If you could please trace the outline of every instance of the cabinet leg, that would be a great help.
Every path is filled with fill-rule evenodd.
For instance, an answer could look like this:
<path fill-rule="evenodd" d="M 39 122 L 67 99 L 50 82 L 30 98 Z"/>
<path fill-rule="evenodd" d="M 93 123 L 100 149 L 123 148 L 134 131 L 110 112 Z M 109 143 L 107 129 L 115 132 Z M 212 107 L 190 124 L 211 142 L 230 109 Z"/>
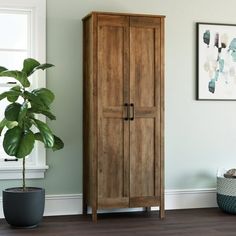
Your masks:
<path fill-rule="evenodd" d="M 83 201 L 83 215 L 87 215 L 87 205 L 85 201 Z"/>
<path fill-rule="evenodd" d="M 146 212 L 151 212 L 151 207 L 145 207 Z"/>
<path fill-rule="evenodd" d="M 164 203 L 162 203 L 160 204 L 159 215 L 160 219 L 164 219 L 165 218 L 165 214 Z"/>
<path fill-rule="evenodd" d="M 96 208 L 92 208 L 92 219 L 94 223 L 97 223 L 97 209 Z"/>

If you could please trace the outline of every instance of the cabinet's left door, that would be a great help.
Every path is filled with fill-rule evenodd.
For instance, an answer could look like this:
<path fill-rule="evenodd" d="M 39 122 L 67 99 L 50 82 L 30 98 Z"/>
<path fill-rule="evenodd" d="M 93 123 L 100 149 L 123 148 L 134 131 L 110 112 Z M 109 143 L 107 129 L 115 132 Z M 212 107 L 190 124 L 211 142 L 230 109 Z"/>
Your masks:
<path fill-rule="evenodd" d="M 98 119 L 98 135 L 97 180 L 98 208 L 129 207 L 129 121 L 124 119 L 127 115 L 127 108 L 124 104 L 129 102 L 129 34 L 129 17 L 125 16 L 105 15 L 98 15 L 97 22 L 97 63 Z"/>

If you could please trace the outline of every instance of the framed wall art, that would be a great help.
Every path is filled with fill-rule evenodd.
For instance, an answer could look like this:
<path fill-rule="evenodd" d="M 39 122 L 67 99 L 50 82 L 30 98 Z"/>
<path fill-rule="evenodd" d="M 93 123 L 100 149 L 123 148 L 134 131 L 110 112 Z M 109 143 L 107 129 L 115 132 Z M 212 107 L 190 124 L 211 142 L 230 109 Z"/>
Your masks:
<path fill-rule="evenodd" d="M 236 25 L 228 24 L 202 23 L 197 23 L 197 88 L 197 100 L 236 100 Z"/>

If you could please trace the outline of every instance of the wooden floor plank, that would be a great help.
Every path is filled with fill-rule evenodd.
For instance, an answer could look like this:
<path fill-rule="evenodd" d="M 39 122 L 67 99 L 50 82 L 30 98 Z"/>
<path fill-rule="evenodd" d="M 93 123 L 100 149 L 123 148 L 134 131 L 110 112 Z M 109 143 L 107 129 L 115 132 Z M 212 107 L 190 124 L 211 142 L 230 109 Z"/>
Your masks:
<path fill-rule="evenodd" d="M 15 229 L 10 227 L 5 220 L 0 220 L 0 236 L 11 236 L 15 235 L 20 236 L 34 235 L 55 236 L 92 236 L 106 236 L 110 235 L 115 236 L 126 236 L 130 235 L 141 236 L 170 236 L 227 236 L 236 235 L 236 216 L 234 215 L 227 214 L 216 208 L 209 209 L 201 209 L 181 210 L 167 211 L 165 220 L 160 220 L 157 212 L 140 212 L 124 213 L 100 214 L 98 218 L 98 223 L 96 224 L 91 221 L 91 216 L 69 216 L 45 217 L 42 222 L 37 228 L 31 229 Z"/>

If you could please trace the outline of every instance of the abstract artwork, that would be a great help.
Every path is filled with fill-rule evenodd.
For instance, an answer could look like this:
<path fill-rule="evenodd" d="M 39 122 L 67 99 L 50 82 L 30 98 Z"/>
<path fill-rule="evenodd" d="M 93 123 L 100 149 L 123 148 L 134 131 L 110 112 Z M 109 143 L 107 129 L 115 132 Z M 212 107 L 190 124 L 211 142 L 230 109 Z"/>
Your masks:
<path fill-rule="evenodd" d="M 200 100 L 236 100 L 236 25 L 217 24 L 203 23 L 197 23 L 197 67 L 198 87 L 197 98 Z"/>

